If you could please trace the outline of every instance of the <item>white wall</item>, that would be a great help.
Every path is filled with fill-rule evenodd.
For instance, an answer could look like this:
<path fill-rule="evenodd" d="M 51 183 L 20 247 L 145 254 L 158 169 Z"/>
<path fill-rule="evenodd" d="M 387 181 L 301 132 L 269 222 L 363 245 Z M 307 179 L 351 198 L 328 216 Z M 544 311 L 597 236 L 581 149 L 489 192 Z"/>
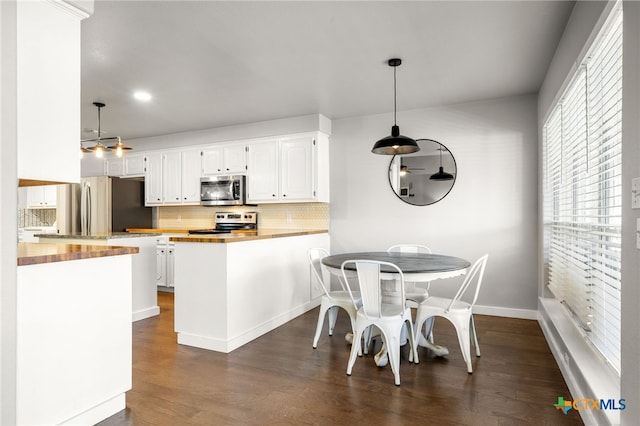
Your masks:
<path fill-rule="evenodd" d="M 372 154 L 371 149 L 375 141 L 389 134 L 393 119 L 391 114 L 334 120 L 331 141 L 331 188 L 330 227 L 332 252 L 384 250 L 390 245 L 400 243 L 420 243 L 430 246 L 434 252 L 462 257 L 472 262 L 485 253 L 491 254 L 478 304 L 498 308 L 492 313 L 528 317 L 537 307 L 536 245 L 537 231 L 537 130 L 536 95 L 531 95 L 437 108 L 398 112 L 398 122 L 402 134 L 417 138 L 432 138 L 444 144 L 456 158 L 458 174 L 454 188 L 442 201 L 428 206 L 412 206 L 401 201 L 392 191 L 389 185 L 387 171 L 391 157 Z"/>
<path fill-rule="evenodd" d="M 640 210 L 631 208 L 631 180 L 636 177 L 640 177 L 640 123 L 638 119 L 640 112 L 640 3 L 629 1 L 624 3 L 624 36 L 623 121 L 622 172 L 623 178 L 622 265 L 622 326 L 621 367 L 621 396 L 632 402 L 621 416 L 622 424 L 636 424 L 640 418 L 640 309 L 640 252 L 636 247 L 636 222 L 640 217 Z"/>
<path fill-rule="evenodd" d="M 2 336 L 0 346 L 0 425 L 16 424 L 16 290 L 17 254 L 16 250 L 17 232 L 17 145 L 17 122 L 16 75 L 17 71 L 16 54 L 16 5 L 14 1 L 0 1 L 0 84 L 0 165 L 0 189 L 2 205 L 0 212 L 0 335 Z"/>

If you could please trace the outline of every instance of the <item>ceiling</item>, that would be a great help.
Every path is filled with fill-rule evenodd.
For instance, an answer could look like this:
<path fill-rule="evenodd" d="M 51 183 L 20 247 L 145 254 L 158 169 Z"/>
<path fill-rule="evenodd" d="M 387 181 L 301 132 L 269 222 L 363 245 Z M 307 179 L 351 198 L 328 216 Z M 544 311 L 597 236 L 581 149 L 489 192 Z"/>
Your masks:
<path fill-rule="evenodd" d="M 97 110 L 92 103 L 99 100 L 107 105 L 101 112 L 103 136 L 119 136 L 128 139 L 320 113 L 332 120 L 393 111 L 393 70 L 386 64 L 389 58 L 400 57 L 404 63 L 397 69 L 397 105 L 398 111 L 517 95 L 537 93 L 575 2 L 561 1 L 408 1 L 301 2 L 285 1 L 96 1 L 93 15 L 82 22 L 82 137 L 92 136 L 87 130 L 97 129 Z M 145 104 L 132 98 L 134 90 L 147 90 L 154 98 Z"/>

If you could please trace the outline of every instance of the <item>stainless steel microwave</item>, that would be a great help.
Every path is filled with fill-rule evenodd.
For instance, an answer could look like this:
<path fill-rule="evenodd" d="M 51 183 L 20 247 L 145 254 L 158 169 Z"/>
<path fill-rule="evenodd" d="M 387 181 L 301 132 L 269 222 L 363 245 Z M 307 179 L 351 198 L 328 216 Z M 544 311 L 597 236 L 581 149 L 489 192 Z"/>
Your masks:
<path fill-rule="evenodd" d="M 226 176 L 218 176 L 202 177 L 200 195 L 201 205 L 206 206 L 235 205 L 243 205 L 245 202 L 245 175 L 228 175 Z"/>

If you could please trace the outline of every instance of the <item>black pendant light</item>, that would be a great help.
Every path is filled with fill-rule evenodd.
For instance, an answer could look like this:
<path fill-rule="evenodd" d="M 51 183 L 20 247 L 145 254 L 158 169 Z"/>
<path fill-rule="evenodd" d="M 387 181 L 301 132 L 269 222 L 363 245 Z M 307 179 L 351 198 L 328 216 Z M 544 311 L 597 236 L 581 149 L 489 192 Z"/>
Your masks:
<path fill-rule="evenodd" d="M 452 180 L 454 179 L 453 175 L 450 174 L 444 171 L 442 164 L 442 152 L 445 148 L 440 144 L 440 146 L 438 149 L 440 152 L 440 164 L 439 171 L 436 173 L 430 176 L 430 180 L 444 181 L 448 180 Z"/>
<path fill-rule="evenodd" d="M 391 155 L 407 154 L 419 151 L 419 147 L 416 142 L 416 141 L 406 136 L 401 135 L 399 128 L 396 123 L 396 68 L 401 65 L 401 59 L 397 58 L 388 59 L 388 65 L 394 68 L 394 124 L 391 130 L 391 135 L 377 141 L 371 151 L 376 154 Z"/>

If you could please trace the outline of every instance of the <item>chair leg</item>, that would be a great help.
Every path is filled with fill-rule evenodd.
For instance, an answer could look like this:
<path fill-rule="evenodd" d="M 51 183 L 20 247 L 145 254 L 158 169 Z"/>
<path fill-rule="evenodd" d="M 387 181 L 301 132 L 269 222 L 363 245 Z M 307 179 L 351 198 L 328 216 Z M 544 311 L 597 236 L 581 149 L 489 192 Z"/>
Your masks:
<path fill-rule="evenodd" d="M 469 320 L 467 319 L 455 321 L 455 318 L 452 322 L 456 330 L 459 343 L 463 358 L 467 366 L 467 371 L 470 375 L 473 372 L 471 362 L 470 347 Z"/>
<path fill-rule="evenodd" d="M 317 348 L 318 341 L 321 333 L 324 321 L 325 315 L 327 311 L 330 307 L 323 301 L 320 308 L 319 313 L 316 329 L 316 330 L 313 342 L 313 349 Z"/>
<path fill-rule="evenodd" d="M 364 331 L 357 328 L 354 329 L 353 340 L 352 346 L 349 358 L 347 369 L 347 375 L 351 376 L 353 366 L 361 350 L 361 340 L 363 332 Z"/>
<path fill-rule="evenodd" d="M 399 340 L 397 336 L 389 338 L 389 336 L 382 330 L 382 336 L 385 343 L 387 352 L 388 360 L 394 375 L 394 379 L 395 385 L 399 386 L 400 384 L 399 366 L 400 362 L 400 344 Z"/>
<path fill-rule="evenodd" d="M 407 327 L 408 339 L 410 346 L 409 361 L 418 364 L 419 360 L 417 348 L 417 341 L 412 324 L 409 320 L 408 320 L 403 323 Z"/>
<path fill-rule="evenodd" d="M 336 323 L 338 311 L 338 307 L 336 306 L 332 306 L 332 307 L 328 309 L 329 329 L 329 335 L 331 336 L 333 335 L 333 331 Z"/>
<path fill-rule="evenodd" d="M 476 352 L 476 356 L 479 357 L 481 356 L 480 350 L 477 338 L 477 334 L 476 332 L 474 319 L 472 314 L 470 317 L 470 332 L 473 338 L 473 342 Z"/>

